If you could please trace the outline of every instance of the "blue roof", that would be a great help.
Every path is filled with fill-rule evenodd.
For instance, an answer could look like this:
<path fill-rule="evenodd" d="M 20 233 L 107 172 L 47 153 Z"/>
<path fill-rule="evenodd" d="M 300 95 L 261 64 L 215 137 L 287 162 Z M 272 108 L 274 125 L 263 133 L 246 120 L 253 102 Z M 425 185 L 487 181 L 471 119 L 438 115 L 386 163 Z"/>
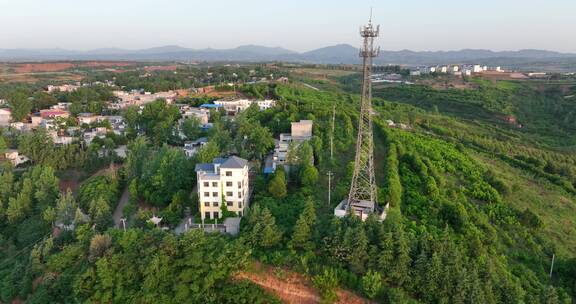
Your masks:
<path fill-rule="evenodd" d="M 264 170 L 264 174 L 271 174 L 275 172 L 274 168 L 272 167 L 265 167 Z"/>
<path fill-rule="evenodd" d="M 222 105 L 210 104 L 203 104 L 199 107 L 206 108 L 218 108 L 223 107 Z"/>
<path fill-rule="evenodd" d="M 212 164 L 204 163 L 200 163 L 195 165 L 195 171 L 199 171 L 212 172 L 214 171 L 214 165 Z"/>

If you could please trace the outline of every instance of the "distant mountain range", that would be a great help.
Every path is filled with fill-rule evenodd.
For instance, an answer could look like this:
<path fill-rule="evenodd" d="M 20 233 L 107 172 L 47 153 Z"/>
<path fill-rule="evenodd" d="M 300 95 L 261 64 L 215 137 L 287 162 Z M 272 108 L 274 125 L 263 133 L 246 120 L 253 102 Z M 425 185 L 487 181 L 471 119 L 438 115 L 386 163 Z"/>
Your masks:
<path fill-rule="evenodd" d="M 55 60 L 120 60 L 143 61 L 181 61 L 238 62 L 277 61 L 330 64 L 352 64 L 359 63 L 358 48 L 345 44 L 340 44 L 300 53 L 279 47 L 267 47 L 255 45 L 247 45 L 229 49 L 191 49 L 173 45 L 139 50 L 131 50 L 112 48 L 106 48 L 87 51 L 77 51 L 62 49 L 0 49 L 0 61 L 32 61 Z M 457 51 L 422 51 L 418 52 L 409 50 L 393 51 L 382 51 L 374 63 L 382 64 L 428 65 L 433 64 L 464 63 L 472 63 L 510 65 L 519 65 L 527 63 L 549 64 L 576 64 L 576 54 L 570 54 L 541 50 L 502 51 L 498 52 L 478 49 L 465 49 Z"/>

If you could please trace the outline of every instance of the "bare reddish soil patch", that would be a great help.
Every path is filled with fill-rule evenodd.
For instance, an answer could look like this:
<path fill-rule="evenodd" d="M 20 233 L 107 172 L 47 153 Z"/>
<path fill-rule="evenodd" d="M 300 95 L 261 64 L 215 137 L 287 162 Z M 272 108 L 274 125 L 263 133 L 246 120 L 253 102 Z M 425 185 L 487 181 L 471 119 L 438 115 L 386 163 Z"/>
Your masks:
<path fill-rule="evenodd" d="M 295 304 L 315 304 L 320 303 L 321 298 L 318 292 L 312 287 L 312 283 L 302 275 L 297 273 L 282 269 L 282 278 L 277 277 L 274 273 L 276 268 L 256 264 L 257 268 L 262 268 L 256 272 L 249 272 L 245 271 L 237 273 L 235 276 L 236 279 L 248 280 L 280 298 L 284 303 Z M 351 292 L 339 289 L 337 292 L 339 300 L 335 303 L 348 304 L 366 304 L 371 302 L 356 295 Z"/>
<path fill-rule="evenodd" d="M 76 67 L 122 67 L 131 66 L 136 63 L 129 62 L 99 61 L 98 61 L 91 61 L 87 62 L 80 62 L 76 63 L 70 62 L 55 62 L 33 63 L 28 63 L 16 64 L 14 67 L 14 71 L 17 73 L 23 73 L 46 72 L 55 72 L 64 71 Z"/>
<path fill-rule="evenodd" d="M 74 67 L 74 64 L 65 62 L 55 63 L 30 63 L 20 64 L 15 67 L 15 72 L 18 73 L 44 72 L 52 72 L 63 71 Z"/>
<path fill-rule="evenodd" d="M 86 62 L 78 64 L 78 66 L 83 67 L 125 67 L 132 66 L 136 63 L 130 62 L 125 62 L 105 61 L 89 61 L 91 62 Z"/>

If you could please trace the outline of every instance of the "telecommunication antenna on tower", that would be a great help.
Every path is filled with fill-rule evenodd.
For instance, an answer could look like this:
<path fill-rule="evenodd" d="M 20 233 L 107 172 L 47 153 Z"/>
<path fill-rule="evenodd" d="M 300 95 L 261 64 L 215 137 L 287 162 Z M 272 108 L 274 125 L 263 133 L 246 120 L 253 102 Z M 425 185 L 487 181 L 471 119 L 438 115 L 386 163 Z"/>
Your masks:
<path fill-rule="evenodd" d="M 372 109 L 371 98 L 372 93 L 371 84 L 371 78 L 373 58 L 378 56 L 380 49 L 374 46 L 374 38 L 379 37 L 379 26 L 372 25 L 372 9 L 368 25 L 360 27 L 360 34 L 363 39 L 363 46 L 360 51 L 360 56 L 363 60 L 362 94 L 360 104 L 360 118 L 358 124 L 358 130 L 356 146 L 355 165 L 347 205 L 347 212 L 356 214 L 360 216 L 364 219 L 367 215 L 376 211 L 377 207 L 376 187 L 374 170 L 373 145 Z"/>

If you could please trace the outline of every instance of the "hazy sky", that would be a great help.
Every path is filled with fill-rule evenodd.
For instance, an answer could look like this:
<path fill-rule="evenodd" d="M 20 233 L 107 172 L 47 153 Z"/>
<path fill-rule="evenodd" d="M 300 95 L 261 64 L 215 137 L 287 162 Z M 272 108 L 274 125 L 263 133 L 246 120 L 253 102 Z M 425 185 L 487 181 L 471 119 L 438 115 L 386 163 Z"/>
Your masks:
<path fill-rule="evenodd" d="M 280 1 L 266 0 L 82 0 L 0 0 L 0 48 L 51 48 L 86 49 L 115 47 L 132 49 L 171 45 L 195 48 L 228 48 L 246 44 L 278 46 L 300 51 L 341 43 L 359 45 L 358 26 L 368 21 L 370 7 L 374 7 L 374 21 L 381 25 L 381 36 L 377 42 L 383 49 L 392 50 L 408 49 L 417 50 L 451 50 L 467 48 L 484 48 L 496 50 L 511 50 L 534 48 L 576 53 L 576 0 L 407 0 L 399 1 L 377 0 L 286 0 Z"/>

